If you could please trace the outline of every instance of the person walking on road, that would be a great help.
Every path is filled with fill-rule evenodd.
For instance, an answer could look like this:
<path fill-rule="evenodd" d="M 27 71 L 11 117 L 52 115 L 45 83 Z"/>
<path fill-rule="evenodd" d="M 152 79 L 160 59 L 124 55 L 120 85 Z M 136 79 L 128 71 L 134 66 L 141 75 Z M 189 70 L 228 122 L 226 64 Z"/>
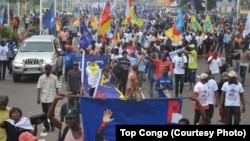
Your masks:
<path fill-rule="evenodd" d="M 245 103 L 244 90 L 241 83 L 237 81 L 237 73 L 233 71 L 232 71 L 228 73 L 228 81 L 224 83 L 221 89 L 222 91 L 222 93 L 220 101 L 220 108 L 223 108 L 224 105 L 225 109 L 225 111 L 224 109 L 225 114 L 224 118 L 227 125 L 233 125 L 231 124 L 238 125 L 239 125 L 241 120 L 241 108 L 242 108 L 242 113 L 244 113 L 246 109 L 245 108 Z M 242 103 L 242 107 L 241 106 L 241 102 Z M 233 120 L 234 118 L 234 122 Z"/>
<path fill-rule="evenodd" d="M 39 78 L 37 85 L 38 92 L 37 95 L 37 103 L 42 105 L 42 111 L 47 114 L 50 106 L 53 101 L 54 98 L 57 93 L 58 93 L 59 85 L 57 76 L 56 76 L 53 74 L 51 74 L 52 67 L 50 64 L 46 64 L 45 67 L 45 74 L 41 75 Z M 55 129 L 53 125 L 51 123 L 50 126 L 48 120 L 44 120 L 43 122 L 45 127 L 43 131 L 44 132 L 48 132 L 50 128 L 52 132 L 53 131 L 55 130 Z"/>

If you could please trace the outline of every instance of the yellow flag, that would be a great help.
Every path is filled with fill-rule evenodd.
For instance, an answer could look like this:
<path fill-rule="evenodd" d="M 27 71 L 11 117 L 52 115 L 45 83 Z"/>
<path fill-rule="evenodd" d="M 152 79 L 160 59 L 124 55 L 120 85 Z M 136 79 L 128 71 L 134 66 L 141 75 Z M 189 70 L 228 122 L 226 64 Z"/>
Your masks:
<path fill-rule="evenodd" d="M 213 24 L 212 26 L 211 20 L 209 15 L 206 15 L 206 19 L 205 17 L 203 28 L 204 32 L 208 32 L 213 33 L 214 31 Z"/>
<path fill-rule="evenodd" d="M 173 32 L 173 28 L 174 27 L 170 28 L 169 29 L 165 31 L 165 35 L 170 39 L 175 42 L 175 43 L 180 44 L 180 40 L 181 42 L 180 37 L 181 36 L 174 35 Z"/>
<path fill-rule="evenodd" d="M 191 16 L 191 27 L 194 31 L 201 30 L 202 30 L 201 26 L 198 22 L 195 16 Z"/>

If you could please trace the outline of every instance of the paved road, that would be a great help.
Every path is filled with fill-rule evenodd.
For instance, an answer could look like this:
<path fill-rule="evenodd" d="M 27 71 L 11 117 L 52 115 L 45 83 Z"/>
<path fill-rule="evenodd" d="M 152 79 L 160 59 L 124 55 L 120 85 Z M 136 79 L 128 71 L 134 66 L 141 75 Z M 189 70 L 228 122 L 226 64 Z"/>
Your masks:
<path fill-rule="evenodd" d="M 38 78 L 32 77 L 23 77 L 22 81 L 19 83 L 13 83 L 11 75 L 7 74 L 6 79 L 5 81 L 0 81 L 0 94 L 6 94 L 8 95 L 10 99 L 9 104 L 12 108 L 14 106 L 21 108 L 24 116 L 30 116 L 38 114 L 42 112 L 41 106 L 36 103 L 37 92 L 36 85 Z M 250 85 L 249 74 L 247 74 L 246 85 L 245 90 L 246 106 L 247 112 L 241 115 L 242 119 L 241 124 L 250 124 L 249 120 L 250 118 L 250 113 L 248 109 L 250 108 L 250 96 L 248 96 L 248 92 L 250 91 Z M 194 112 L 192 107 L 192 103 L 190 100 L 186 99 L 187 100 L 184 100 L 182 112 L 183 116 L 191 120 L 191 124 L 193 120 L 193 116 Z M 57 129 L 55 132 L 50 132 L 47 134 L 43 134 L 41 133 L 42 129 L 42 125 L 39 125 L 38 130 L 39 128 L 38 135 L 40 141 L 54 141 L 57 139 L 58 131 Z M 200 59 L 199 62 L 199 67 L 198 74 L 204 72 L 207 66 L 204 59 Z M 149 97 L 148 93 L 148 89 L 147 82 L 145 82 L 142 89 L 145 96 L 147 98 Z M 212 118 L 212 123 L 216 123 L 220 118 L 218 114 L 218 109 L 215 109 L 215 114 L 213 120 Z M 63 81 L 62 76 L 59 80 L 61 84 L 61 87 L 60 91 L 62 92 L 66 92 L 65 88 L 65 84 Z M 60 107 L 65 100 L 58 102 L 58 104 L 56 110 L 56 118 L 57 116 L 58 118 L 59 114 Z M 183 96 L 190 96 L 192 95 L 192 91 L 187 91 L 185 86 Z"/>

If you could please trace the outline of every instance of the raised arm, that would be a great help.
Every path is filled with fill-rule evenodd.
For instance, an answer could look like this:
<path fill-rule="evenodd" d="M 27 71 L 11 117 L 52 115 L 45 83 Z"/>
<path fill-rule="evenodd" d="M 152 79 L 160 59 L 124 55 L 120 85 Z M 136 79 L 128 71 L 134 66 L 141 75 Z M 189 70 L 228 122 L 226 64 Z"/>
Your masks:
<path fill-rule="evenodd" d="M 54 101 L 52 103 L 49 109 L 47 117 L 49 118 L 51 123 L 60 130 L 61 130 L 62 126 L 62 122 L 61 122 L 57 119 L 55 118 L 54 113 L 56 105 L 58 101 L 59 100 L 64 98 L 66 96 L 63 94 L 57 94 L 59 95 L 55 95 Z"/>

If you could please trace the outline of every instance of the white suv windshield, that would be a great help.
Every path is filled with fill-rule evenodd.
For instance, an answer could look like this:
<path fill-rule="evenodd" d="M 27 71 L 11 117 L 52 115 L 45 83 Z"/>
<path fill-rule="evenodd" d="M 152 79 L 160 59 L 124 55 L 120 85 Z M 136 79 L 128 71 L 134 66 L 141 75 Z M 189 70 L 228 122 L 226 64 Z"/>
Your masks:
<path fill-rule="evenodd" d="M 24 42 L 21 47 L 20 50 L 20 52 L 54 52 L 54 48 L 52 43 L 50 42 Z"/>

